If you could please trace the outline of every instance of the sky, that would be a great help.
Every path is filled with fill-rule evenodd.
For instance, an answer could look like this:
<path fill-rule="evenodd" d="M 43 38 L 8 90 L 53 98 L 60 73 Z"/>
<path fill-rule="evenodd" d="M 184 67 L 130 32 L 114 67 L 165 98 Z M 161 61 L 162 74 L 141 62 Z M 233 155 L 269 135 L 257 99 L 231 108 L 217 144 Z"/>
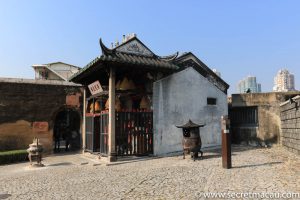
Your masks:
<path fill-rule="evenodd" d="M 238 81 L 249 75 L 256 76 L 258 82 L 262 84 L 262 92 L 268 92 L 272 90 L 274 77 L 279 69 L 285 68 L 295 75 L 296 90 L 300 88 L 300 1 L 296 0 L 277 1 L 273 0 L 254 0 L 248 1 L 228 0 L 224 1 L 210 0 L 147 0 L 143 1 L 137 0 L 110 1 L 98 0 L 81 1 L 77 0 L 53 0 L 49 1 L 31 0 L 24 1 L 14 0 L 0 0 L 0 77 L 34 78 L 32 64 L 42 64 L 59 61 L 83 67 L 93 59 L 101 54 L 99 43 L 99 37 L 108 46 L 117 40 L 121 41 L 123 34 L 136 33 L 139 39 L 157 55 L 165 56 L 177 52 L 192 52 L 209 67 L 217 69 L 221 74 L 222 78 L 230 85 L 229 94 L 236 93 L 236 88 Z"/>

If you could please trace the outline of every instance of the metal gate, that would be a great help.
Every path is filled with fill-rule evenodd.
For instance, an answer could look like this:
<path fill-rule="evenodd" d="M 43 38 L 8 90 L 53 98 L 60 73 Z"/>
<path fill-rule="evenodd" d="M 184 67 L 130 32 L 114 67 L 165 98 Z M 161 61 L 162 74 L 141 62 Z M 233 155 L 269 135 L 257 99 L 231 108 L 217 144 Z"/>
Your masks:
<path fill-rule="evenodd" d="M 95 150 L 94 149 L 94 143 L 93 145 L 94 141 L 93 139 L 94 133 L 94 117 L 92 116 L 86 116 L 86 150 L 91 151 Z"/>
<path fill-rule="evenodd" d="M 258 122 L 258 118 L 257 107 L 255 106 L 247 107 L 233 107 L 229 109 L 230 121 L 231 125 L 237 126 L 240 125 L 247 125 L 252 126 L 250 125 L 257 126 Z"/>
<path fill-rule="evenodd" d="M 86 116 L 86 150 L 88 151 L 95 152 L 99 152 L 100 148 L 100 124 L 99 115 L 90 115 Z"/>
<path fill-rule="evenodd" d="M 99 136 L 100 147 L 100 151 L 101 155 L 105 155 L 104 156 L 108 154 L 108 124 L 109 120 L 108 116 L 109 116 L 108 112 L 104 112 L 100 114 L 99 121 L 100 137 Z"/>
<path fill-rule="evenodd" d="M 229 113 L 232 137 L 232 142 L 235 143 L 239 143 L 242 141 L 248 141 L 252 139 L 250 138 L 255 138 L 257 134 L 257 129 L 259 125 L 258 120 L 258 108 L 255 106 L 249 106 L 247 107 L 233 107 L 229 108 Z"/>
<path fill-rule="evenodd" d="M 116 112 L 116 125 L 115 129 L 116 133 L 116 151 L 118 156 L 129 155 L 146 155 L 153 154 L 153 112 Z M 101 113 L 86 116 L 86 150 L 93 152 L 100 152 L 100 154 L 106 156 L 108 153 L 108 141 L 109 137 L 108 135 L 109 115 L 107 111 Z"/>
<path fill-rule="evenodd" d="M 121 156 L 126 155 L 148 155 L 153 153 L 153 112 L 140 112 L 116 112 L 116 149 L 117 155 Z"/>
<path fill-rule="evenodd" d="M 108 113 L 100 113 L 102 114 L 98 114 L 88 115 L 86 117 L 86 150 L 92 152 L 99 152 L 103 155 L 107 155 L 108 151 Z"/>

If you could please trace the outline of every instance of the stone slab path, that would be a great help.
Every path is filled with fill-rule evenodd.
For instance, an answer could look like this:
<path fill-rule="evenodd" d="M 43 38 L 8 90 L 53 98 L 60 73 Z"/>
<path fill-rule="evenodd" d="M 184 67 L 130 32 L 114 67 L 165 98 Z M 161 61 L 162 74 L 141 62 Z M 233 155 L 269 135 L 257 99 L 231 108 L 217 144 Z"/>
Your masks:
<path fill-rule="evenodd" d="M 287 151 L 281 147 L 266 148 L 253 148 L 242 146 L 235 146 L 233 149 L 233 156 L 232 158 L 233 168 L 228 170 L 221 167 L 221 159 L 219 150 L 212 150 L 204 153 L 204 159 L 192 161 L 189 157 L 183 161 L 182 156 L 176 156 L 133 161 L 122 164 L 108 166 L 96 160 L 91 159 L 79 154 L 49 157 L 45 158 L 44 162 L 47 167 L 36 169 L 29 168 L 27 163 L 0 166 L 0 199 L 144 199 L 200 199 L 199 192 L 300 192 L 300 157 Z"/>

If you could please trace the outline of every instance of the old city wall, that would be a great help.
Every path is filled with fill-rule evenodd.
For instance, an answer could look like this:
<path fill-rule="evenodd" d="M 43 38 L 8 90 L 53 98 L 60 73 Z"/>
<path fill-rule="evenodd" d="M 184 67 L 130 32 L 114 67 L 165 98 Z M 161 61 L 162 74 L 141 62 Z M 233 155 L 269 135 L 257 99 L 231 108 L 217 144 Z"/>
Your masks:
<path fill-rule="evenodd" d="M 32 143 L 33 138 L 36 137 L 40 138 L 40 141 L 44 146 L 47 152 L 52 150 L 53 133 L 53 124 L 57 111 L 66 107 L 72 107 L 80 111 L 79 99 L 81 95 L 80 87 L 62 85 L 58 85 L 36 84 L 20 82 L 0 82 L 0 150 L 23 149 L 28 148 L 28 144 Z"/>
<path fill-rule="evenodd" d="M 232 94 L 232 107 L 245 107 L 256 106 L 258 114 L 258 123 L 257 127 L 249 127 L 241 125 L 240 127 L 236 127 L 237 130 L 240 130 L 238 134 L 242 134 L 248 130 L 251 132 L 251 136 L 250 140 L 256 140 L 268 142 L 280 142 L 281 127 L 280 112 L 280 104 L 296 94 L 299 94 L 299 92 L 274 92 L 270 93 L 260 93 L 238 94 Z M 249 139 L 249 137 L 246 138 Z"/>
<path fill-rule="evenodd" d="M 282 145 L 288 149 L 289 150 L 300 155 L 300 96 L 298 96 L 294 98 L 293 97 L 294 101 L 288 101 L 282 104 L 281 105 L 281 118 L 282 136 L 281 134 Z"/>

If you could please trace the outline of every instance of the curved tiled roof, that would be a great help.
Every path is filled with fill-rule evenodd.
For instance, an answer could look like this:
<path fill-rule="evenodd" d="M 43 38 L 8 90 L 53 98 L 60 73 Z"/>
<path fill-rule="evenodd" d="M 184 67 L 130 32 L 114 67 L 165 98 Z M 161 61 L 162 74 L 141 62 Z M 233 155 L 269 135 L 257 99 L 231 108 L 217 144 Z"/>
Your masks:
<path fill-rule="evenodd" d="M 159 70 L 160 69 L 174 71 L 179 69 L 179 66 L 175 65 L 173 62 L 177 56 L 179 54 L 177 53 L 169 56 L 163 57 L 157 56 L 153 54 L 153 56 L 147 56 L 130 53 L 124 52 L 116 51 L 116 49 L 110 49 L 105 46 L 100 39 L 100 44 L 103 54 L 99 57 L 97 57 L 89 63 L 86 66 L 69 78 L 70 81 L 73 81 L 87 70 L 92 68 L 102 62 L 106 62 L 125 64 L 129 66 L 132 65 L 138 66 L 155 69 Z"/>

